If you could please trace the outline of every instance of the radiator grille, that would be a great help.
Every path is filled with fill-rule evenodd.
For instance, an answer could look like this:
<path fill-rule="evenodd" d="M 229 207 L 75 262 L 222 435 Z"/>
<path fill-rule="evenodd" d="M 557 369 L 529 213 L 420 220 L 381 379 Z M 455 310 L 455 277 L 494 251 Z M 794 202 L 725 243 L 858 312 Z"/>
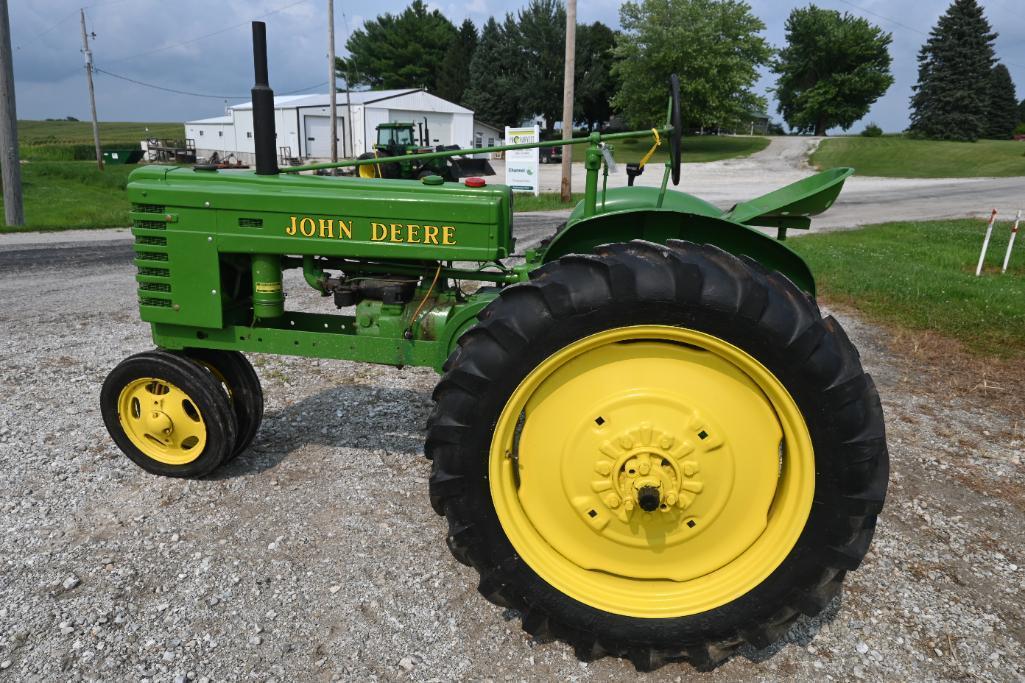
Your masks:
<path fill-rule="evenodd" d="M 154 230 L 166 230 L 167 224 L 163 221 L 140 221 L 138 220 L 134 222 L 134 226 L 138 228 Z"/>
<path fill-rule="evenodd" d="M 161 214 L 165 213 L 165 206 L 152 204 L 132 204 L 132 210 L 136 212 Z"/>
<path fill-rule="evenodd" d="M 137 260 L 144 263 L 138 263 L 138 293 L 140 305 L 146 307 L 171 308 L 174 306 L 171 293 L 171 271 L 168 255 L 163 248 L 167 246 L 167 237 L 162 235 L 136 234 L 134 248 Z M 139 231 L 166 231 L 167 223 L 162 220 L 135 220 L 132 226 Z M 133 211 L 148 214 L 162 214 L 166 211 L 164 206 L 148 204 L 133 204 Z M 168 267 L 154 267 L 151 262 L 168 263 Z"/>

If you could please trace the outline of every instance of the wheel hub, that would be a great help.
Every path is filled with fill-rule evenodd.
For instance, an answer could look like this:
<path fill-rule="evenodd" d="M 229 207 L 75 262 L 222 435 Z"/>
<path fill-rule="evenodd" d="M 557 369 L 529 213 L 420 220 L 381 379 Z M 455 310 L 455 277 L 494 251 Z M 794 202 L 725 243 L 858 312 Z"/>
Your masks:
<path fill-rule="evenodd" d="M 591 482 L 591 488 L 608 511 L 622 522 L 627 523 L 634 514 L 653 513 L 668 515 L 687 509 L 704 487 L 703 483 L 695 478 L 699 471 L 699 463 L 687 457 L 696 449 L 691 441 L 654 427 L 650 422 L 642 422 L 637 428 L 627 430 L 601 444 L 598 454 L 600 458 L 594 463 L 594 472 L 604 477 Z M 593 519 L 588 510 L 584 514 Z"/>
<path fill-rule="evenodd" d="M 159 462 L 167 464 L 182 464 L 193 461 L 202 451 L 206 441 L 206 426 L 193 401 L 184 391 L 167 381 L 154 378 L 142 378 L 132 382 L 123 388 L 118 399 L 118 416 L 124 432 L 136 447 L 145 455 Z"/>

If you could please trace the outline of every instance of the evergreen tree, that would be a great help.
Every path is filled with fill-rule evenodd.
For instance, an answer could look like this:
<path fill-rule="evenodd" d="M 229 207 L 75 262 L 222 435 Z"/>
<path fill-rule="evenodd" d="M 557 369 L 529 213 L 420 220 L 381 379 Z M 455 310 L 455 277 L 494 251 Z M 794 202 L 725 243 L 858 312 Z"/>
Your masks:
<path fill-rule="evenodd" d="M 839 126 L 846 130 L 866 114 L 871 106 L 894 83 L 890 70 L 891 58 L 888 49 L 893 37 L 866 20 L 853 15 L 810 5 L 792 10 L 786 23 L 786 44 L 771 67 L 779 76 L 775 90 L 779 101 L 778 110 L 792 129 L 824 136 L 828 128 Z"/>
<path fill-rule="evenodd" d="M 469 84 L 470 76 L 469 69 L 478 41 L 477 29 L 470 19 L 466 19 L 460 27 L 457 38 L 449 47 L 438 69 L 436 95 L 453 102 L 465 106 L 465 93 Z"/>
<path fill-rule="evenodd" d="M 363 27 L 354 31 L 346 42 L 349 59 L 336 59 L 336 70 L 341 79 L 352 73 L 352 83 L 367 85 L 376 88 L 426 88 L 432 91 L 436 90 L 438 69 L 449 47 L 457 39 L 457 30 L 449 20 L 437 10 L 429 10 L 423 0 L 415 0 L 399 15 L 386 13 L 364 23 Z"/>
<path fill-rule="evenodd" d="M 1019 121 L 1019 114 L 1017 98 L 1013 81 L 1007 67 L 1002 64 L 997 64 L 992 70 L 989 82 L 989 96 L 987 112 L 987 124 L 984 137 L 992 139 L 1009 139 Z"/>
<path fill-rule="evenodd" d="M 990 73 L 995 61 L 993 45 L 996 37 L 976 0 L 955 0 L 933 29 L 918 55 L 919 69 L 918 81 L 911 99 L 911 133 L 930 138 L 973 141 L 985 132 L 987 127 L 986 108 L 989 102 Z"/>
<path fill-rule="evenodd" d="M 482 29 L 477 48 L 470 63 L 468 84 L 464 97 L 467 107 L 474 110 L 476 119 L 499 126 L 518 125 L 524 115 L 524 110 L 516 89 L 521 80 L 517 50 L 516 22 L 512 17 L 507 15 L 504 25 L 500 26 L 494 18 L 489 18 Z"/>
<path fill-rule="evenodd" d="M 615 92 L 615 82 L 612 76 L 613 54 L 616 37 L 612 29 L 600 22 L 587 25 L 579 25 L 577 29 L 576 42 L 575 104 L 574 111 L 575 119 L 586 121 L 589 131 L 611 119 L 611 99 Z"/>

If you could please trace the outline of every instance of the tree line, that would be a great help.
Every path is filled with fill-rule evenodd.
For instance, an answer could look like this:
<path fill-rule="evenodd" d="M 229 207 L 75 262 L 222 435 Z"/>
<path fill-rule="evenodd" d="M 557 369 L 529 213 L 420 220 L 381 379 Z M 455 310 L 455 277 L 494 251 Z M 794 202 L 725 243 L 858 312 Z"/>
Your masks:
<path fill-rule="evenodd" d="M 811 5 L 793 10 L 786 21 L 786 44 L 777 50 L 762 37 L 765 26 L 744 0 L 637 0 L 621 5 L 619 32 L 599 22 L 577 25 L 574 120 L 590 129 L 606 125 L 615 114 L 629 127 L 645 127 L 664 119 L 668 75 L 678 73 L 686 127 L 735 127 L 762 115 L 768 102 L 753 91 L 761 67 L 768 67 L 777 77 L 773 89 L 780 113 L 792 131 L 824 135 L 829 128 L 850 129 L 891 86 L 891 35 L 863 18 Z M 468 19 L 457 27 L 439 11 L 430 9 L 422 0 L 414 0 L 401 14 L 382 14 L 351 34 L 345 45 L 350 56 L 337 59 L 337 75 L 351 85 L 378 88 L 422 88 L 473 110 L 478 119 L 498 125 L 517 123 L 541 114 L 550 136 L 562 114 L 566 10 L 560 0 L 530 0 L 525 7 L 500 19 L 491 18 L 479 29 Z M 1025 101 L 1019 107 L 1009 71 L 994 59 L 995 36 L 975 0 L 954 0 L 919 53 L 919 81 L 912 98 L 912 133 L 920 136 L 970 140 L 982 137 L 1008 138 L 1023 119 Z"/>

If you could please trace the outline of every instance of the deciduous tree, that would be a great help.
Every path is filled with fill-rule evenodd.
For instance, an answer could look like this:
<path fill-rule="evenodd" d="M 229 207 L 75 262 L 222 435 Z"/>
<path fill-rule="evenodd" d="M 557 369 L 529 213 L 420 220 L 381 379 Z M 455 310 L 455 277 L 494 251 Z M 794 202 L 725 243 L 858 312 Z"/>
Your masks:
<path fill-rule="evenodd" d="M 516 89 L 526 111 L 530 114 L 540 114 L 545 118 L 547 137 L 551 136 L 555 122 L 562 118 L 566 15 L 564 5 L 556 0 L 531 0 L 527 7 L 518 12 L 516 28 L 516 51 L 520 69 L 525 76 L 517 85 Z"/>
<path fill-rule="evenodd" d="M 766 26 L 743 0 L 640 0 L 624 3 L 620 9 L 621 32 L 615 51 L 617 59 L 613 70 L 620 83 L 613 103 L 633 127 L 649 126 L 665 120 L 668 77 L 674 72 L 680 76 L 683 114 L 686 125 L 726 124 L 741 120 L 748 111 L 765 108 L 767 102 L 752 91 L 760 67 L 770 60 L 772 49 L 761 34 Z"/>
<path fill-rule="evenodd" d="M 880 98 L 893 83 L 889 48 L 893 37 L 865 19 L 849 14 L 810 5 L 792 10 L 786 22 L 786 44 L 772 64 L 773 70 L 779 75 L 775 89 L 779 104 L 778 109 L 791 129 L 823 136 L 829 128 L 838 126 L 846 130 L 867 114 L 870 106 Z"/>

